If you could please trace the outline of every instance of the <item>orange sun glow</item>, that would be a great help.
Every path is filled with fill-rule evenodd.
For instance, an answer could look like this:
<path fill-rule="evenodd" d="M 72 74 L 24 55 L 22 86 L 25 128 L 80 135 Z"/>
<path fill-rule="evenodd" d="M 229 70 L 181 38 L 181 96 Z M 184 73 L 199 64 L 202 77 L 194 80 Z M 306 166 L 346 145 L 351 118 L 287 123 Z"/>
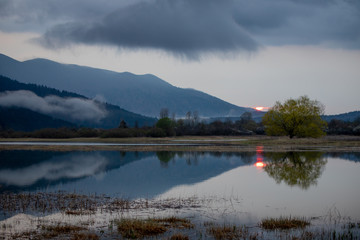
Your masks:
<path fill-rule="evenodd" d="M 259 111 L 263 111 L 265 108 L 266 107 L 262 107 L 258 106 L 260 107 L 255 107 L 255 109 Z"/>
<path fill-rule="evenodd" d="M 266 165 L 262 162 L 256 162 L 255 166 L 259 168 L 261 168 L 265 166 Z"/>

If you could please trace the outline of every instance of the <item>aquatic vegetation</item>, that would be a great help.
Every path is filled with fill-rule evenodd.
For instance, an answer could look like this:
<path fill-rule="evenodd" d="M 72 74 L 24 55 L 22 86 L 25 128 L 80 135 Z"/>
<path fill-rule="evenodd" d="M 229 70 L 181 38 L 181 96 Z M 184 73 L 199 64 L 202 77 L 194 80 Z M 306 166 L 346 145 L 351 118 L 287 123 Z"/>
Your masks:
<path fill-rule="evenodd" d="M 139 238 L 143 238 L 149 236 L 159 235 L 164 233 L 172 228 L 183 229 L 187 229 L 194 228 L 194 226 L 189 220 L 184 218 L 180 218 L 172 216 L 173 217 L 159 218 L 151 218 L 143 220 L 144 219 L 124 219 L 116 220 L 115 224 L 117 227 L 118 232 L 122 235 L 122 237 L 135 239 Z M 181 239 L 179 233 L 177 236 L 173 235 L 171 239 Z"/>
<path fill-rule="evenodd" d="M 189 240 L 189 237 L 185 235 L 180 233 L 177 233 L 173 235 L 170 237 L 170 240 Z"/>
<path fill-rule="evenodd" d="M 219 225 L 212 223 L 206 223 L 205 225 L 207 228 L 207 233 L 209 234 L 217 240 L 226 239 L 246 239 L 250 238 L 248 229 L 244 226 L 228 225 Z"/>
<path fill-rule="evenodd" d="M 310 222 L 302 218 L 282 217 L 278 218 L 271 218 L 263 219 L 260 224 L 260 227 L 267 230 L 284 229 L 301 228 L 305 228 L 305 227 L 310 225 Z"/>

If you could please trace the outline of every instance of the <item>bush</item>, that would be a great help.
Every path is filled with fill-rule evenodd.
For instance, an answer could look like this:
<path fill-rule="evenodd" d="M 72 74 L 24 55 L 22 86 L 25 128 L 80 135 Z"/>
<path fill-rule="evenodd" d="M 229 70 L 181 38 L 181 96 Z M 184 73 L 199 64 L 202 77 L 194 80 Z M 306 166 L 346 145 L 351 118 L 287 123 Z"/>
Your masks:
<path fill-rule="evenodd" d="M 116 129 L 112 129 L 104 131 L 102 135 L 100 136 L 103 138 L 126 138 L 133 137 L 133 135 L 131 129 L 123 128 L 118 128 Z"/>
<path fill-rule="evenodd" d="M 157 128 L 153 128 L 149 130 L 148 131 L 146 135 L 148 137 L 166 137 L 166 133 L 163 129 Z"/>

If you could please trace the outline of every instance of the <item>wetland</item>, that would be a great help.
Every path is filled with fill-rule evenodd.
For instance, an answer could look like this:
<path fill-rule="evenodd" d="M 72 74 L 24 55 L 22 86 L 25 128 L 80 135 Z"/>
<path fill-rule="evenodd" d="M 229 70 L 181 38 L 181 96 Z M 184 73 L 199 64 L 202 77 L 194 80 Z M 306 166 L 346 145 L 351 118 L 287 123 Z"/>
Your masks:
<path fill-rule="evenodd" d="M 98 149 L 96 143 L 94 149 L 68 149 L 64 150 L 39 148 L 29 149 L 30 144 L 1 150 L 0 181 L 0 220 L 1 234 L 4 239 L 63 239 L 107 239 L 130 238 L 182 239 L 325 239 L 360 239 L 360 152 L 343 143 L 339 149 L 322 146 L 316 150 L 300 145 L 298 149 L 281 147 L 276 150 L 271 144 L 255 145 L 245 145 L 246 141 L 238 139 L 235 144 L 233 139 L 215 142 L 194 139 L 194 144 L 181 139 L 170 144 L 189 144 L 179 146 L 182 151 L 170 151 L 164 142 L 149 151 L 140 151 L 136 149 Z M 224 144 L 226 151 L 218 151 L 219 144 Z M 157 229 L 154 234 L 147 231 L 152 228 Z M 138 230 L 145 226 L 146 230 Z"/>

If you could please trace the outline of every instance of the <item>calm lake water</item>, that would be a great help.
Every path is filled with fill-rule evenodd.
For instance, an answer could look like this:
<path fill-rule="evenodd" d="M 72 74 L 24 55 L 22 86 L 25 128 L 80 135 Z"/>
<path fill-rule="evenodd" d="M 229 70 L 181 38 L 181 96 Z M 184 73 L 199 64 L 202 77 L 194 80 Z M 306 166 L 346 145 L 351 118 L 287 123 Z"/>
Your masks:
<path fill-rule="evenodd" d="M 29 151 L 22 150 L 14 151 L 0 151 L 0 192 L 45 191 L 56 191 L 60 190 L 88 194 L 94 193 L 133 199 L 141 198 L 158 199 L 195 197 L 214 201 L 208 204 L 218 204 L 218 215 L 228 213 L 227 217 L 231 217 L 231 211 L 242 222 L 256 222 L 263 217 L 296 216 L 316 217 L 336 214 L 360 221 L 360 153 L 334 153 L 306 152 L 264 153 L 259 146 L 256 152 L 232 153 L 156 152 L 128 152 L 106 151 L 83 152 L 79 151 L 69 152 Z"/>

